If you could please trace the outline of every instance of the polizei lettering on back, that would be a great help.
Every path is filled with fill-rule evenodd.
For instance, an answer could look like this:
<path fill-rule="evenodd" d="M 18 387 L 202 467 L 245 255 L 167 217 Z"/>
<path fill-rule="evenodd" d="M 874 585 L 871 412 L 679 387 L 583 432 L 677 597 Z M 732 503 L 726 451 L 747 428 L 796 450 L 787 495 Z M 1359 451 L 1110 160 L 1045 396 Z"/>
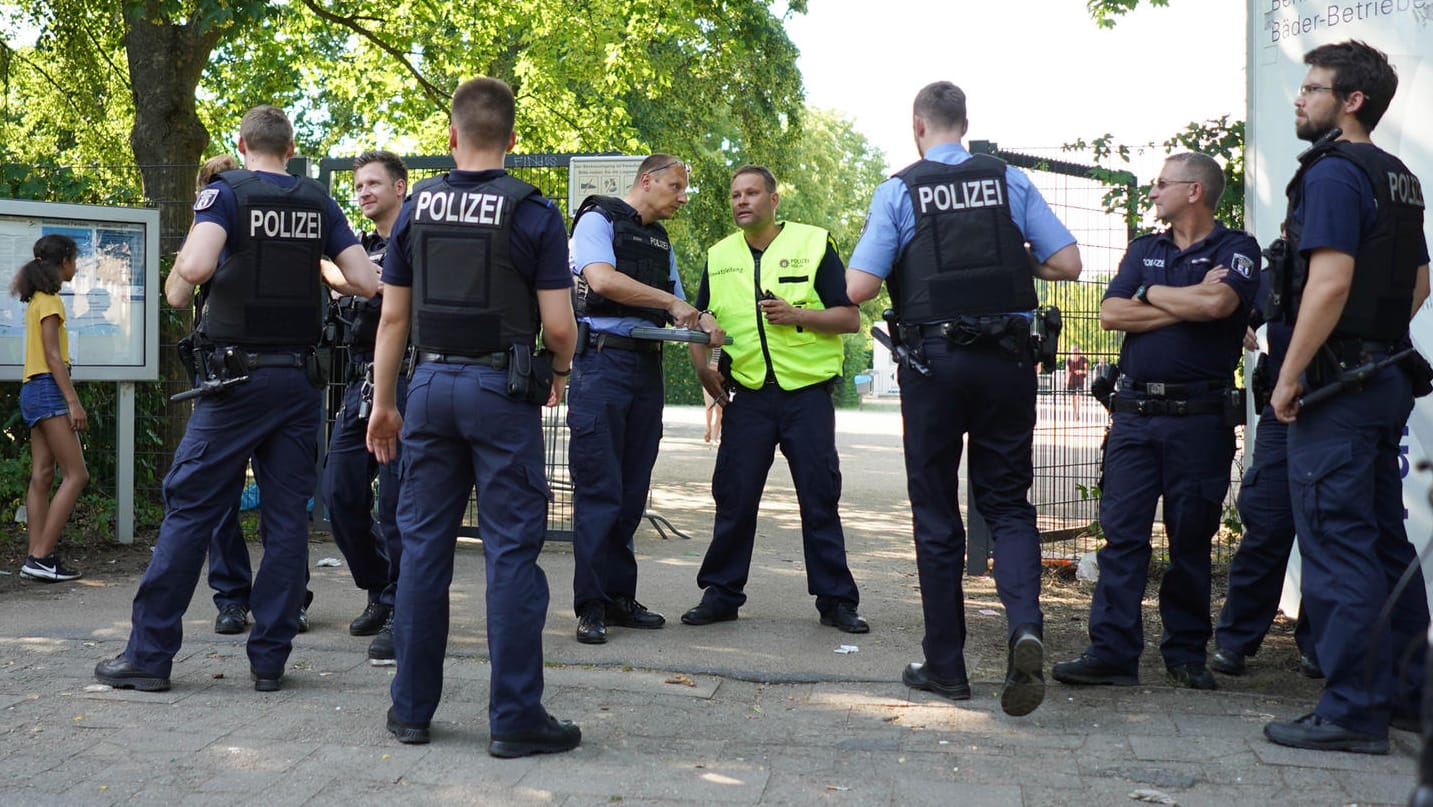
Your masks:
<path fill-rule="evenodd" d="M 1402 204 L 1418 207 L 1424 207 L 1424 198 L 1419 180 L 1411 174 L 1403 172 L 1387 172 L 1392 200 Z"/>
<path fill-rule="evenodd" d="M 426 222 L 471 224 L 494 227 L 502 226 L 505 197 L 497 194 L 449 191 L 422 191 L 417 198 L 415 219 Z"/>
<path fill-rule="evenodd" d="M 276 239 L 322 240 L 320 211 L 250 209 L 250 238 L 259 237 Z"/>
<path fill-rule="evenodd" d="M 921 213 L 928 213 L 933 209 L 939 211 L 951 211 L 980 208 L 1001 207 L 1005 205 L 1004 185 L 1001 180 L 992 178 L 935 185 L 921 186 L 917 188 L 917 199 L 920 205 Z"/>

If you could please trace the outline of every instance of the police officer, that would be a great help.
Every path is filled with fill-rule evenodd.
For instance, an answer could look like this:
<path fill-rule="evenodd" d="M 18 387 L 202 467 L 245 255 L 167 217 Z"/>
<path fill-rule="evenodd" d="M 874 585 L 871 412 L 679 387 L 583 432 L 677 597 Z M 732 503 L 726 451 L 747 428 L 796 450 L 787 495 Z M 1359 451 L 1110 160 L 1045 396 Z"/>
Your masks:
<path fill-rule="evenodd" d="M 441 693 L 456 535 L 475 482 L 486 569 L 487 634 L 491 661 L 489 754 L 504 758 L 576 748 L 582 735 L 577 725 L 554 719 L 543 707 L 542 633 L 549 596 L 546 578 L 537 561 L 545 534 L 549 491 L 544 472 L 540 403 L 557 404 L 570 371 L 575 332 L 562 214 L 537 189 L 506 174 L 503 157 L 514 142 L 514 97 L 505 82 L 477 77 L 459 86 L 453 96 L 449 140 L 457 170 L 418 183 L 399 217 L 385 260 L 383 311 L 376 344 L 374 408 L 368 426 L 368 444 L 381 462 L 393 462 L 402 428 L 404 476 L 396 517 L 405 548 L 392 625 L 398 666 L 386 726 L 402 743 L 426 743 Z M 409 389 L 408 421 L 404 422 L 397 409 L 397 378 L 411 323 L 417 362 Z M 534 356 L 533 347 L 540 326 L 548 355 Z"/>
<path fill-rule="evenodd" d="M 1257 427 L 1253 460 L 1242 479 L 1237 504 L 1243 531 L 1237 552 L 1230 564 L 1228 590 L 1215 627 L 1215 651 L 1208 665 L 1213 672 L 1240 677 L 1247 671 L 1247 659 L 1257 653 L 1277 611 L 1295 533 L 1289 492 L 1286 444 L 1288 427 L 1277 419 L 1271 406 L 1263 405 Z M 1256 370 L 1250 388 L 1256 395 L 1267 396 L 1283 362 L 1292 330 L 1281 318 L 1265 323 L 1268 350 L 1261 370 Z M 1300 650 L 1300 670 L 1305 677 L 1321 678 L 1307 618 L 1299 617 L 1294 636 Z M 1244 342 L 1246 347 L 1257 348 L 1252 329 Z M 1260 300 L 1267 300 L 1267 283 L 1261 283 Z M 1256 310 L 1255 320 L 1262 320 L 1262 314 Z"/>
<path fill-rule="evenodd" d="M 1101 303 L 1101 327 L 1126 332 L 1105 458 L 1100 517 L 1107 543 L 1097 553 L 1100 573 L 1091 609 L 1088 648 L 1080 658 L 1053 665 L 1053 677 L 1067 684 L 1136 685 L 1143 643 L 1141 608 L 1151 554 L 1151 530 L 1157 502 L 1162 496 L 1169 560 L 1161 582 L 1159 601 L 1164 630 L 1160 651 L 1173 684 L 1206 691 L 1217 686 L 1205 663 L 1210 634 L 1210 541 L 1220 524 L 1234 450 L 1233 424 L 1243 418 L 1243 404 L 1231 387 L 1258 284 L 1258 245 L 1249 234 L 1227 228 L 1213 217 L 1225 184 L 1221 166 L 1206 154 L 1180 153 L 1168 157 L 1149 192 L 1157 214 L 1169 229 L 1132 241 Z"/>
<path fill-rule="evenodd" d="M 367 409 L 371 404 L 373 352 L 382 300 L 380 296 L 344 296 L 331 303 L 331 321 L 336 321 L 339 331 L 337 342 L 347 350 L 347 378 L 342 405 L 335 418 L 325 462 L 323 492 L 336 544 L 345 556 L 356 585 L 368 593 L 365 610 L 348 626 L 351 636 L 374 636 L 367 651 L 371 664 L 388 665 L 395 659 L 390 622 L 403 549 L 395 518 L 399 485 L 398 463 L 379 464 L 366 447 Z M 390 234 L 406 194 L 408 171 L 401 159 L 390 151 L 367 151 L 355 158 L 353 182 L 355 196 L 363 215 L 373 223 L 375 231 L 363 234 L 361 241 L 371 260 L 381 268 Z M 406 409 L 407 373 L 399 372 L 397 402 L 401 414 Z M 373 521 L 373 480 L 378 477 L 378 522 Z"/>
<path fill-rule="evenodd" d="M 1074 237 L 1053 214 L 1025 174 L 990 156 L 972 156 L 960 143 L 967 130 L 966 97 L 959 87 L 943 80 L 922 88 L 914 101 L 913 130 L 921 158 L 878 188 L 846 278 L 852 301 L 873 299 L 886 279 L 900 324 L 893 336 L 915 353 L 926 375 L 908 363 L 899 368 L 906 461 L 925 624 L 924 662 L 910 664 L 901 676 L 906 685 L 960 701 L 971 697 L 963 651 L 966 637 L 962 585 L 966 547 L 958 504 L 958 478 L 963 435 L 970 441 L 969 476 L 979 510 L 990 525 L 995 539 L 997 589 L 1008 614 L 1008 676 L 1000 698 L 1005 712 L 1023 716 L 1038 707 L 1044 696 L 1039 537 L 1028 491 L 1033 479 L 1032 454 L 1037 379 L 1029 346 L 1030 312 L 1038 303 L 1033 279 L 1074 280 L 1082 269 Z"/>
<path fill-rule="evenodd" d="M 321 401 L 314 350 L 324 318 L 319 263 L 323 255 L 333 256 L 347 281 L 363 294 L 376 292 L 376 271 L 333 201 L 315 181 L 284 174 L 285 162 L 293 153 L 293 130 L 286 114 L 267 104 L 250 109 L 242 120 L 238 148 L 248 170 L 226 172 L 195 199 L 196 221 L 172 269 L 188 284 L 211 282 L 199 333 L 208 368 L 230 384 L 222 394 L 198 399 L 163 486 L 167 510 L 152 559 L 135 595 L 130 639 L 124 653 L 96 665 L 96 680 L 119 688 L 168 690 L 172 661 L 182 642 L 181 620 L 193 594 L 205 552 L 217 523 L 238 499 L 244 466 L 250 461 L 265 485 L 261 524 L 265 550 L 252 590 L 254 626 L 246 643 L 256 690 L 277 691 L 297 631 L 307 564 L 307 500 L 317 481 L 313 461 Z"/>
<path fill-rule="evenodd" d="M 1288 469 L 1295 522 L 1303 565 L 1302 593 L 1327 683 L 1314 711 L 1297 719 L 1267 723 L 1264 735 L 1277 744 L 1314 749 L 1387 754 L 1389 721 L 1413 728 L 1421 701 L 1428 613 L 1423 586 L 1410 585 L 1394 605 L 1390 623 L 1380 624 L 1379 615 L 1400 575 L 1418 561 L 1404 529 L 1400 476 L 1400 439 L 1414 400 L 1410 374 L 1391 367 L 1315 406 L 1301 407 L 1301 394 L 1338 381 L 1345 370 L 1385 358 L 1410 343 L 1407 322 L 1428 295 L 1428 251 L 1423 232 L 1423 199 L 1419 182 L 1401 161 L 1371 143 L 1369 136 L 1394 97 L 1398 79 L 1385 54 L 1360 41 L 1319 46 L 1304 56 L 1309 69 L 1295 101 L 1296 133 L 1316 145 L 1300 157 L 1300 168 L 1288 188 L 1288 214 L 1284 226 L 1291 267 L 1284 312 L 1295 328 L 1271 399 L 1276 416 L 1288 425 Z"/>
<path fill-rule="evenodd" d="M 739 230 L 709 249 L 697 306 L 711 309 L 733 338 L 723 360 L 729 360 L 728 377 L 734 392 L 724 414 L 725 436 L 718 450 L 712 485 L 716 509 L 712 539 L 698 573 L 697 585 L 704 590 L 701 602 L 681 616 L 686 625 L 703 625 L 735 619 L 744 602 L 762 492 L 778 444 L 788 461 L 799 504 L 809 593 L 815 595 L 821 623 L 851 633 L 866 633 L 870 627 L 858 612 L 859 592 L 849 569 L 838 508 L 841 483 L 836 445 L 832 388 L 843 367 L 843 344 L 840 335 L 859 329 L 859 311 L 846 294 L 843 266 L 829 235 L 823 228 L 776 219 L 779 197 L 775 178 L 765 166 L 749 165 L 737 169 L 731 181 L 731 208 Z M 693 360 L 706 388 L 718 381 L 702 348 L 693 348 Z"/>
<path fill-rule="evenodd" d="M 681 160 L 660 152 L 644 159 L 625 198 L 590 196 L 575 211 L 570 263 L 577 276 L 585 344 L 579 345 L 568 401 L 569 463 L 573 486 L 574 536 L 574 605 L 578 621 L 576 637 L 580 643 L 604 644 L 609 624 L 638 629 L 659 629 L 666 619 L 636 601 L 637 569 L 633 538 L 647 505 L 651 475 L 662 431 L 663 387 L 662 342 L 630 338 L 633 326 L 661 326 L 670 321 L 684 328 L 716 329 L 715 319 L 686 303 L 669 237 L 661 222 L 671 218 L 687 201 L 688 168 Z"/>

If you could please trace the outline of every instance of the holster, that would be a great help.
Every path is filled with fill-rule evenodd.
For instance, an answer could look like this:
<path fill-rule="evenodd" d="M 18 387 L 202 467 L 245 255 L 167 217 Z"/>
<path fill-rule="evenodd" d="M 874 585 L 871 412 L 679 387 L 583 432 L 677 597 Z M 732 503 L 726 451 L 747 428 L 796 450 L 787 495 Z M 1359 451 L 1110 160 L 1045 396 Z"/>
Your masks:
<path fill-rule="evenodd" d="M 1052 305 L 1036 309 L 1033 322 L 1034 328 L 1034 337 L 1031 344 L 1032 358 L 1046 372 L 1052 372 L 1058 359 L 1058 340 L 1063 327 L 1061 311 L 1058 307 Z"/>
<path fill-rule="evenodd" d="M 1433 392 L 1433 367 L 1419 352 L 1415 351 L 1398 364 L 1399 369 L 1406 374 L 1411 385 L 1413 394 L 1415 398 L 1423 397 Z"/>
<path fill-rule="evenodd" d="M 1261 412 L 1270 402 L 1274 380 L 1270 378 L 1268 354 L 1260 353 L 1257 358 L 1254 370 L 1250 377 L 1249 391 L 1254 397 L 1254 403 L 1257 411 Z"/>
<path fill-rule="evenodd" d="M 515 344 L 509 349 L 508 374 L 508 393 L 511 398 L 539 405 L 546 403 L 550 395 L 553 377 L 550 355 L 546 350 L 534 351 L 529 345 Z"/>

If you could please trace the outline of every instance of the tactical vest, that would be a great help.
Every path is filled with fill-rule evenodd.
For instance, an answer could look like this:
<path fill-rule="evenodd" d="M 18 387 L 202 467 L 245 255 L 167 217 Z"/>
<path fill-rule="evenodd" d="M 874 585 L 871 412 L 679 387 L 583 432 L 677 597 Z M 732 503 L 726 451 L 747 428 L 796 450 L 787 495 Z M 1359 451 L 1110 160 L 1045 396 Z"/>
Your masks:
<path fill-rule="evenodd" d="M 372 297 L 344 296 L 331 304 L 337 307 L 344 325 L 339 341 L 357 353 L 371 353 L 374 349 L 377 331 L 381 315 L 382 296 L 377 294 Z M 361 242 L 370 260 L 381 268 L 388 245 L 387 239 L 375 232 L 363 234 Z"/>
<path fill-rule="evenodd" d="M 915 219 L 915 234 L 900 256 L 888 280 L 895 309 L 902 323 L 922 324 L 949 321 L 963 315 L 997 314 L 1035 309 L 1038 304 L 1030 258 L 1023 236 L 1010 214 L 1005 162 L 987 155 L 975 155 L 956 166 L 922 159 L 897 174 L 909 191 Z"/>
<path fill-rule="evenodd" d="M 315 345 L 320 337 L 325 307 L 319 266 L 327 234 L 323 231 L 328 195 L 318 183 L 301 176 L 290 189 L 265 180 L 253 172 L 241 169 L 221 173 L 218 178 L 230 186 L 236 196 L 237 220 L 227 236 L 228 255 L 209 281 L 198 331 L 215 342 L 257 347 Z"/>
<path fill-rule="evenodd" d="M 613 247 L 617 271 L 645 285 L 670 293 L 675 290 L 671 277 L 671 245 L 666 229 L 658 222 L 643 224 L 639 213 L 624 201 L 615 197 L 591 195 L 582 202 L 574 216 L 573 224 L 574 232 L 578 219 L 596 208 L 613 224 Z M 659 308 L 641 308 L 612 301 L 589 289 L 578 296 L 577 315 L 585 316 L 640 317 L 660 326 L 667 324 L 667 311 Z"/>
<path fill-rule="evenodd" d="M 707 272 L 710 306 L 733 342 L 727 352 L 731 359 L 731 376 L 744 386 L 755 389 L 764 386 L 769 362 L 780 388 L 791 391 L 825 381 L 841 374 L 843 358 L 843 342 L 838 334 L 820 333 L 792 325 L 772 325 L 759 313 L 758 302 L 766 290 L 799 308 L 818 310 L 825 309 L 815 286 L 816 274 L 826 252 L 829 236 L 825 229 L 788 221 L 762 254 L 759 268 L 742 232 L 735 232 L 709 249 Z"/>
<path fill-rule="evenodd" d="M 1331 337 L 1395 342 L 1407 334 L 1419 258 L 1416 251 L 1422 235 L 1424 202 L 1419 181 L 1399 159 L 1371 144 L 1334 141 L 1314 147 L 1300 157 L 1301 166 L 1287 189 L 1288 209 L 1284 226 L 1286 239 L 1290 246 L 1290 303 L 1285 310 L 1290 323 L 1295 322 L 1308 276 L 1308 258 L 1299 248 L 1304 224 L 1293 215 L 1303 200 L 1305 176 L 1310 167 L 1325 157 L 1337 156 L 1355 163 L 1371 181 L 1377 212 L 1372 232 L 1364 234 L 1359 244 L 1348 298 Z"/>
<path fill-rule="evenodd" d="M 540 319 L 532 280 L 522 275 L 511 260 L 510 243 L 516 209 L 527 197 L 540 197 L 539 189 L 505 174 L 475 187 L 461 188 L 449 184 L 447 174 L 426 179 L 413 188 L 410 242 L 413 257 L 412 342 L 421 351 L 476 356 L 503 351 L 514 345 L 534 345 Z"/>

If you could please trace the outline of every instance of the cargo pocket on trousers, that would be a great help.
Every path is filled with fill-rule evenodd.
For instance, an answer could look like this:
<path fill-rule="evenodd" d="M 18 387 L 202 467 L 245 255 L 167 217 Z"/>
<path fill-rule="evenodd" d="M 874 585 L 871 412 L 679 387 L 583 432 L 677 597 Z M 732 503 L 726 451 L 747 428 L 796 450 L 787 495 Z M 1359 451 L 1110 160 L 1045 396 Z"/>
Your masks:
<path fill-rule="evenodd" d="M 164 477 L 162 492 L 166 509 L 170 508 L 170 490 L 191 488 L 195 486 L 207 486 L 210 480 L 197 480 L 193 478 L 196 466 L 207 451 L 208 442 L 203 440 L 182 441 L 174 456 L 171 467 Z"/>
<path fill-rule="evenodd" d="M 1330 478 L 1333 474 L 1351 463 L 1353 457 L 1352 446 L 1345 437 L 1334 440 L 1324 441 L 1311 446 L 1306 450 L 1290 454 L 1289 471 L 1291 502 L 1295 512 L 1303 513 L 1312 529 L 1321 532 L 1331 501 L 1329 490 Z"/>

